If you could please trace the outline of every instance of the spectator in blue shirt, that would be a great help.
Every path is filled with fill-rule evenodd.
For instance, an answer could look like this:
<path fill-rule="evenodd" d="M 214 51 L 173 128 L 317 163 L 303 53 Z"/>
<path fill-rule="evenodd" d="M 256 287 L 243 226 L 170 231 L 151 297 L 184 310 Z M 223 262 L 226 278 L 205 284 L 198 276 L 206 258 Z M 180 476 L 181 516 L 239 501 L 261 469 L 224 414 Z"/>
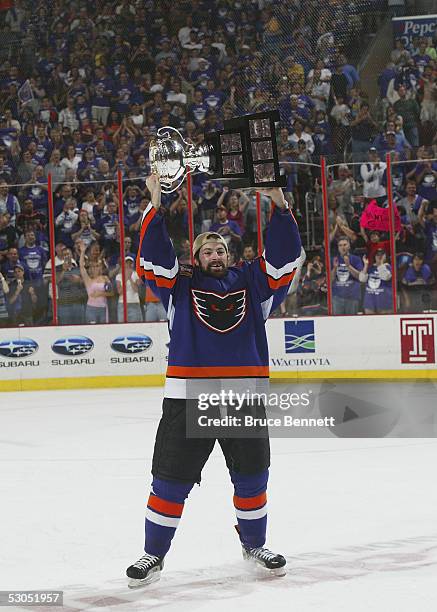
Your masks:
<path fill-rule="evenodd" d="M 333 303 L 333 314 L 338 315 L 356 315 L 359 309 L 361 290 L 360 286 L 359 275 L 363 267 L 363 263 L 360 257 L 351 253 L 351 246 L 349 238 L 345 236 L 341 236 L 337 242 L 338 255 L 332 258 L 332 268 L 331 272 Z"/>
<path fill-rule="evenodd" d="M 387 130 L 383 135 L 379 135 L 375 140 L 374 145 L 382 157 L 388 152 L 394 151 L 400 154 L 401 159 L 405 159 L 406 155 L 405 147 L 398 140 L 396 136 L 396 132 L 393 130 Z"/>
<path fill-rule="evenodd" d="M 342 65 L 342 71 L 348 80 L 349 88 L 350 89 L 354 87 L 359 83 L 360 79 L 358 72 L 354 66 L 348 63 L 346 58 L 343 54 L 339 54 L 339 61 Z"/>
<path fill-rule="evenodd" d="M 55 218 L 56 236 L 57 242 L 61 242 L 68 247 L 72 248 L 73 246 L 71 235 L 78 218 L 78 212 L 75 211 L 76 203 L 71 197 L 65 201 L 62 212 Z"/>
<path fill-rule="evenodd" d="M 25 197 L 29 199 L 33 202 L 33 207 L 36 212 L 42 212 L 43 214 L 47 214 L 48 192 L 47 179 L 44 174 L 44 167 L 41 165 L 37 165 L 28 184 L 23 186 L 28 188 L 27 189 Z"/>
<path fill-rule="evenodd" d="M 437 162 L 430 159 L 431 154 L 428 152 L 424 152 L 418 155 L 423 155 L 423 161 L 419 162 L 413 171 L 406 176 L 409 178 L 415 178 L 419 195 L 430 201 L 437 199 Z"/>
<path fill-rule="evenodd" d="M 189 118 L 198 126 L 203 125 L 208 111 L 208 105 L 204 102 L 203 95 L 202 91 L 196 89 L 193 99 L 193 104 L 189 105 L 188 114 Z"/>
<path fill-rule="evenodd" d="M 373 143 L 373 145 L 380 153 L 386 150 L 387 144 L 386 134 L 393 133 L 395 134 L 395 138 L 396 144 L 401 150 L 411 149 L 411 146 L 407 140 L 402 132 L 397 131 L 395 122 L 391 120 L 387 120 L 385 124 L 385 131 L 380 132 L 376 137 Z"/>
<path fill-rule="evenodd" d="M 119 78 L 114 87 L 114 92 L 117 98 L 116 109 L 119 113 L 127 114 L 133 101 L 134 101 L 135 87 L 129 79 L 128 74 L 121 74 Z"/>
<path fill-rule="evenodd" d="M 24 266 L 18 261 L 13 269 L 14 275 L 10 282 L 9 287 L 8 302 L 9 322 L 13 325 L 33 325 L 33 314 L 38 302 L 38 297 L 34 287 L 31 281 L 26 280 L 24 276 Z"/>
<path fill-rule="evenodd" d="M 216 208 L 216 214 L 217 222 L 212 224 L 209 231 L 218 233 L 223 236 L 229 247 L 232 251 L 238 250 L 241 245 L 241 230 L 237 222 L 228 219 L 228 211 L 226 207 L 221 205 Z"/>
<path fill-rule="evenodd" d="M 45 129 L 42 125 L 36 129 L 36 136 L 34 140 L 37 146 L 37 150 L 36 154 L 41 161 L 40 163 L 48 163 L 53 147 L 52 141 L 47 137 Z"/>
<path fill-rule="evenodd" d="M 106 67 L 102 65 L 95 68 L 95 77 L 91 84 L 91 90 L 92 94 L 91 103 L 92 118 L 96 120 L 104 126 L 106 126 L 110 111 L 111 103 L 111 98 L 113 94 L 114 86 L 113 80 L 109 78 L 106 72 Z"/>
<path fill-rule="evenodd" d="M 98 229 L 105 252 L 109 255 L 113 255 L 119 248 L 119 223 L 117 211 L 117 204 L 113 201 L 109 201 L 106 206 L 106 213 L 103 214 L 98 225 Z"/>
<path fill-rule="evenodd" d="M 44 269 L 47 259 L 46 251 L 40 246 L 36 245 L 36 236 L 34 230 L 27 230 L 24 235 L 24 246 L 19 249 L 19 258 L 24 267 L 25 275 L 26 280 L 37 281 L 42 281 Z"/>
<path fill-rule="evenodd" d="M 375 260 L 374 264 L 369 266 L 369 261 L 366 255 L 363 256 L 364 267 L 360 273 L 359 278 L 360 282 L 365 283 L 364 308 L 365 314 L 388 314 L 392 312 L 392 285 L 391 281 L 392 275 L 390 266 L 386 261 L 387 257 L 384 249 L 380 248 L 375 251 Z"/>
<path fill-rule="evenodd" d="M 378 79 L 378 83 L 380 90 L 380 98 L 382 99 L 386 98 L 388 88 L 390 83 L 396 76 L 396 72 L 394 64 L 391 62 L 389 62 L 383 72 L 379 75 Z"/>
<path fill-rule="evenodd" d="M 430 267 L 424 261 L 424 257 L 423 253 L 416 253 L 413 257 L 412 261 L 408 266 L 402 278 L 402 287 L 403 311 L 408 312 L 419 313 L 430 309 L 431 305 L 431 289 L 434 281 L 434 277 Z"/>
<path fill-rule="evenodd" d="M 210 110 L 217 110 L 221 109 L 225 97 L 222 91 L 217 90 L 215 84 L 214 80 L 210 79 L 207 83 L 207 88 L 204 94 L 204 101 Z"/>
<path fill-rule="evenodd" d="M 85 148 L 82 158 L 82 161 L 79 163 L 77 171 L 78 173 L 78 177 L 83 181 L 90 181 L 95 180 L 98 172 L 98 166 L 96 161 L 94 152 L 93 148 L 89 146 L 90 147 Z"/>
<path fill-rule="evenodd" d="M 16 264 L 19 263 L 19 259 L 18 250 L 15 246 L 8 249 L 1 265 L 1 271 L 9 284 L 15 277 L 15 273 L 14 272 Z"/>
<path fill-rule="evenodd" d="M 10 192 L 8 183 L 4 180 L 0 180 L 0 213 L 7 214 L 9 215 L 8 220 L 8 224 L 13 226 L 15 223 L 17 215 L 20 213 L 20 205 L 17 198 L 14 194 Z"/>
<path fill-rule="evenodd" d="M 85 130 L 90 126 L 92 117 L 91 112 L 91 106 L 83 95 L 79 95 L 76 100 L 75 107 L 77 118 L 79 122 L 81 130 Z"/>

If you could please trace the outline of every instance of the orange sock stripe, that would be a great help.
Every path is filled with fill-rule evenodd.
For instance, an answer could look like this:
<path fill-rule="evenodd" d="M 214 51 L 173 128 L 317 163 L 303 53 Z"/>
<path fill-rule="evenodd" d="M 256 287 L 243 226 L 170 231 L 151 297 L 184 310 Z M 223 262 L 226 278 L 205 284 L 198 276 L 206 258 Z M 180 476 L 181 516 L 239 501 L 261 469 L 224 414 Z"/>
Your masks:
<path fill-rule="evenodd" d="M 254 497 L 244 498 L 236 496 L 233 497 L 234 506 L 238 509 L 246 510 L 251 509 L 259 508 L 266 504 L 267 500 L 266 492 Z"/>
<path fill-rule="evenodd" d="M 163 499 L 154 495 L 150 495 L 148 501 L 147 506 L 152 509 L 160 513 L 177 517 L 181 517 L 184 508 L 184 504 L 174 502 L 170 502 Z"/>

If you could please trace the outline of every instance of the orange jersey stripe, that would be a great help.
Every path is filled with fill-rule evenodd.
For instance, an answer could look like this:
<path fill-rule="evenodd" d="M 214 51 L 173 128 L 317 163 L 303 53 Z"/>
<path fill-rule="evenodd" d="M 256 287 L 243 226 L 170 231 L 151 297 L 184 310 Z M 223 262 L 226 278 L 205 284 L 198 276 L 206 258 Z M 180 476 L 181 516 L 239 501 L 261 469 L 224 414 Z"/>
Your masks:
<path fill-rule="evenodd" d="M 177 279 L 177 275 L 172 279 L 168 279 L 164 277 L 160 276 L 155 276 L 152 270 L 144 271 L 143 269 L 143 274 L 147 280 L 153 280 L 158 287 L 166 287 L 171 289 L 175 284 Z"/>
<path fill-rule="evenodd" d="M 234 506 L 239 509 L 247 510 L 261 507 L 266 504 L 267 500 L 266 491 L 257 496 L 248 498 L 244 498 L 236 496 L 233 497 Z"/>
<path fill-rule="evenodd" d="M 226 366 L 196 367 L 174 366 L 168 366 L 167 371 L 167 377 L 193 378 L 230 377 L 269 377 L 269 366 Z"/>
<path fill-rule="evenodd" d="M 279 288 L 279 287 L 288 285 L 294 277 L 295 273 L 296 273 L 296 269 L 290 273 L 284 275 L 278 279 L 275 279 L 267 273 L 265 260 L 262 256 L 260 259 L 260 264 L 262 271 L 266 274 L 268 282 L 270 288 L 274 290 Z"/>
<path fill-rule="evenodd" d="M 141 226 L 140 237 L 138 252 L 136 262 L 136 271 L 139 277 L 145 276 L 145 271 L 140 265 L 141 247 L 143 239 L 149 224 L 156 214 L 156 210 L 153 206 L 152 208 L 146 216 Z"/>
<path fill-rule="evenodd" d="M 161 498 L 154 495 L 150 495 L 147 503 L 148 507 L 156 511 L 161 513 L 178 517 L 182 515 L 184 504 L 172 502 L 167 501 Z"/>
<path fill-rule="evenodd" d="M 280 279 L 276 280 L 267 275 L 269 286 L 272 289 L 276 289 L 282 286 L 285 286 L 289 284 L 292 280 L 296 272 L 296 270 L 294 270 L 294 271 L 281 277 Z"/>

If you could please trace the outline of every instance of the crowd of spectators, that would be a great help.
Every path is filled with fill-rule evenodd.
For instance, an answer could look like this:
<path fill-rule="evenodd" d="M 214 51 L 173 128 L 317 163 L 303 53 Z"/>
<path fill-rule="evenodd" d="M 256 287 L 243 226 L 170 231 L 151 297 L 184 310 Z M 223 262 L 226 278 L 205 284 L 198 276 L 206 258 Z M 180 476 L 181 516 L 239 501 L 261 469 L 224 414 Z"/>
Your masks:
<path fill-rule="evenodd" d="M 371 246 L 372 206 L 385 206 L 386 184 L 385 152 L 391 152 L 395 163 L 401 227 L 397 231 L 399 243 L 412 255 L 423 253 L 422 266 L 428 285 L 436 275 L 433 230 L 437 222 L 432 208 L 436 183 L 436 139 L 429 136 L 435 125 L 435 43 L 413 39 L 413 47 L 392 55 L 394 76 L 384 73 L 380 76 L 382 118 L 372 117 L 368 97 L 360 88 L 359 74 L 348 57 L 358 58 L 359 41 L 378 24 L 375 11 L 384 6 L 383 0 L 363 0 L 347 3 L 329 0 L 322 6 L 316 0 L 279 2 L 264 0 L 183 0 L 176 5 L 168 0 L 116 0 L 33 2 L 18 0 L 1 16 L 5 32 L 20 34 L 29 45 L 0 64 L 0 325 L 45 324 L 52 319 L 52 295 L 48 227 L 48 174 L 54 185 L 55 258 L 59 323 L 123 321 L 119 206 L 124 212 L 127 320 L 162 320 L 166 316 L 157 298 L 139 281 L 134 268 L 142 213 L 149 200 L 144 178 L 149 172 L 148 147 L 158 128 L 167 124 L 182 130 L 186 139 L 201 144 L 205 133 L 221 128 L 225 119 L 241 114 L 279 107 L 281 117 L 277 137 L 280 162 L 287 179 L 287 197 L 303 230 L 307 194 L 314 192 L 314 202 L 320 201 L 320 177 L 315 165 L 323 154 L 331 161 L 344 161 L 351 147 L 352 160 L 368 162 L 350 169 L 340 165 L 329 183 L 332 278 L 345 277 L 339 243 L 358 251 L 362 265 L 355 268 L 359 297 L 357 311 L 378 311 L 379 306 L 366 295 L 381 265 L 387 272 L 384 284 L 388 292 L 390 267 Z M 222 233 L 229 245 L 233 264 L 257 257 L 257 221 L 255 192 L 235 190 L 229 185 L 199 173 L 192 178 L 195 232 L 211 229 Z M 324 251 L 310 253 L 297 292 L 281 309 L 280 314 L 326 313 L 326 280 Z M 189 261 L 187 194 L 185 187 L 163 198 L 162 212 L 181 261 Z M 416 264 L 404 254 L 402 281 L 409 296 Z M 262 227 L 266 225 L 270 209 L 269 198 L 261 197 Z M 374 244 L 382 243 L 387 256 L 387 227 Z M 122 203 L 117 191 L 117 171 L 122 173 Z M 418 145 L 418 164 L 407 165 Z M 386 214 L 375 223 L 388 223 Z M 412 79 L 413 65 L 420 77 Z"/>
<path fill-rule="evenodd" d="M 408 45 L 401 39 L 397 40 L 389 62 L 379 77 L 380 97 L 375 109 L 375 117 L 371 116 L 369 103 L 362 103 L 356 117 L 351 123 L 351 160 L 357 162 L 367 155 L 368 162 L 352 166 L 340 165 L 330 184 L 330 227 L 333 303 L 334 314 L 355 314 L 359 312 L 390 312 L 393 308 L 390 253 L 390 227 L 388 203 L 386 153 L 390 154 L 394 211 L 394 224 L 398 299 L 398 308 L 404 312 L 422 312 L 437 309 L 437 60 L 436 41 L 428 38 L 413 37 Z M 379 260 L 378 255 L 384 255 L 384 261 Z M 370 309 L 369 295 L 373 295 Z"/>

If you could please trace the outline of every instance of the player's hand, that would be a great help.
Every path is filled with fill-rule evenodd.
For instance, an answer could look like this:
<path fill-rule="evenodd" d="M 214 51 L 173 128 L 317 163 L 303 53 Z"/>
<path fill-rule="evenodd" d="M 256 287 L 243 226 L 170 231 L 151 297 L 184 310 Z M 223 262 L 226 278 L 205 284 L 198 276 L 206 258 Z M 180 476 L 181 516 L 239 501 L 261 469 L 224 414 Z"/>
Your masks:
<path fill-rule="evenodd" d="M 151 195 L 151 201 L 156 210 L 158 210 L 160 206 L 161 202 L 161 187 L 158 175 L 154 174 L 148 176 L 146 180 L 146 185 Z"/>
<path fill-rule="evenodd" d="M 279 187 L 272 187 L 274 188 L 258 189 L 259 193 L 266 195 L 271 198 L 274 204 L 283 209 L 287 207 L 287 203 L 284 196 L 282 189 Z"/>

